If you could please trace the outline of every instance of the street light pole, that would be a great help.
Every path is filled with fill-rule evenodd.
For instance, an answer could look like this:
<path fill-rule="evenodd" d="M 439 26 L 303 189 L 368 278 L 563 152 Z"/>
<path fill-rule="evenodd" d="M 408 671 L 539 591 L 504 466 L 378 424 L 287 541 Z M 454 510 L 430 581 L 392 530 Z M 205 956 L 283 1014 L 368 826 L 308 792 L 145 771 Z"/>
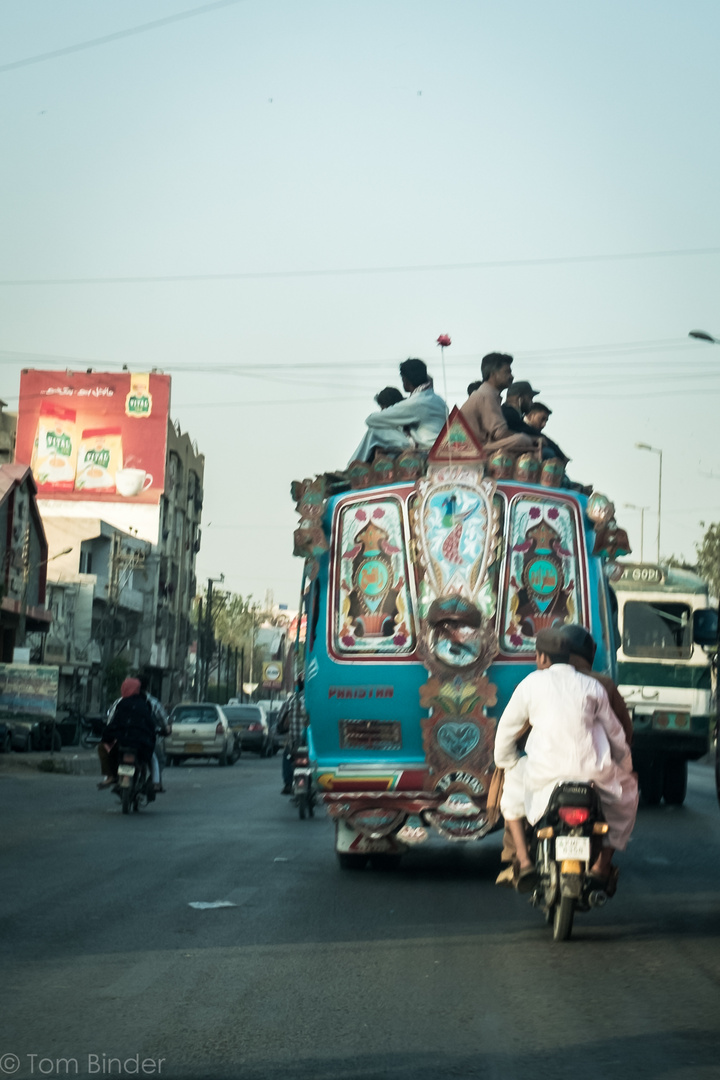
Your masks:
<path fill-rule="evenodd" d="M 659 458 L 658 493 L 658 513 L 657 536 L 657 562 L 660 563 L 661 537 L 661 520 L 662 498 L 662 460 L 663 450 L 644 443 L 635 443 L 636 448 L 649 451 L 658 454 Z"/>
<path fill-rule="evenodd" d="M 648 507 L 634 505 L 636 504 L 623 504 L 626 508 L 635 510 L 640 512 L 640 559 L 641 563 L 644 562 L 644 514 L 646 510 L 651 509 Z"/>

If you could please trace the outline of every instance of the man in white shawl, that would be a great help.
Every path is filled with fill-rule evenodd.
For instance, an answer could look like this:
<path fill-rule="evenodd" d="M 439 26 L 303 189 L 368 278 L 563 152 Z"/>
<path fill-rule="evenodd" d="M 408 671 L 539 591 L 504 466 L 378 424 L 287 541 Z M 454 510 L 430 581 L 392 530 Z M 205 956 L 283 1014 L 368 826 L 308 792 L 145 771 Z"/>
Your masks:
<path fill-rule="evenodd" d="M 529 855 L 522 818 L 534 825 L 544 813 L 555 785 L 564 781 L 592 781 L 596 785 L 609 829 L 602 852 L 590 872 L 603 881 L 610 876 L 613 851 L 624 850 L 634 826 L 638 800 L 638 786 L 625 733 L 610 705 L 605 688 L 591 676 L 579 673 L 568 662 L 567 645 L 560 630 L 539 631 L 536 642 L 538 670 L 525 678 L 516 688 L 498 724 L 495 742 L 495 763 L 506 772 L 500 808 L 514 839 L 519 863 L 518 888 L 525 892 L 534 885 L 534 868 Z M 527 722 L 530 726 L 524 757 L 520 755 L 516 741 Z"/>
<path fill-rule="evenodd" d="M 435 393 L 424 362 L 416 358 L 410 358 L 400 363 L 400 371 L 403 387 L 409 396 L 395 404 L 370 415 L 366 418 L 367 432 L 351 459 L 367 462 L 372 460 L 375 450 L 396 454 L 406 449 L 417 448 L 426 450 L 431 448 L 447 419 L 447 408 L 443 399 Z"/>

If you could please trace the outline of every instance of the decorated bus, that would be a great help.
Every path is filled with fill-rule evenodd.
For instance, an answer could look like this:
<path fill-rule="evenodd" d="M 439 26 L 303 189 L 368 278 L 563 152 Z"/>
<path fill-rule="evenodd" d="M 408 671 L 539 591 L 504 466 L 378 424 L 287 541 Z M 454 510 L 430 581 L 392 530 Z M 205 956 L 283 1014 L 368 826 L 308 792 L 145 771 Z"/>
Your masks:
<path fill-rule="evenodd" d="M 494 737 L 497 720 L 517 684 L 535 668 L 535 636 L 540 629 L 573 622 L 589 628 L 598 645 L 596 669 L 615 674 L 615 645 L 607 577 L 616 557 L 628 553 L 627 536 L 616 525 L 612 503 L 598 493 L 588 497 L 561 485 L 563 470 L 556 461 L 541 463 L 533 453 L 484 455 L 456 408 L 429 454 L 410 450 L 393 459 L 377 453 L 372 464 L 354 462 L 343 474 L 328 474 L 292 485 L 301 522 L 295 534 L 295 553 L 304 558 L 307 629 L 304 663 L 305 704 L 309 717 L 309 751 L 317 787 L 335 824 L 336 850 L 342 867 L 397 860 L 407 847 L 424 841 L 432 830 L 451 841 L 479 840 L 498 824 L 498 808 L 488 798 L 493 770 Z"/>
<path fill-rule="evenodd" d="M 715 716 L 711 674 L 711 656 L 717 642 L 717 612 L 709 606 L 707 582 L 689 571 L 663 565 L 623 563 L 621 577 L 615 582 L 621 643 L 618 655 L 618 682 L 633 719 L 633 759 L 638 770 L 641 792 L 646 803 L 657 804 L 663 798 L 669 804 L 680 805 L 686 799 L 687 763 L 708 753 Z"/>

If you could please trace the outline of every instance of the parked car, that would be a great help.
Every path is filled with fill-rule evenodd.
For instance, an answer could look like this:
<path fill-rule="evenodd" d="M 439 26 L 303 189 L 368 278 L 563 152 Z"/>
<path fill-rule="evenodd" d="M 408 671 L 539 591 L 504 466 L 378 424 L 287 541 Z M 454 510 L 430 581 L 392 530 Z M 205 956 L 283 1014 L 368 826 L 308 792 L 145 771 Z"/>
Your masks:
<path fill-rule="evenodd" d="M 61 751 L 62 742 L 59 730 L 52 720 L 43 719 L 41 720 L 18 720 L 13 723 L 11 741 L 12 749 L 23 752 L 52 750 Z"/>
<path fill-rule="evenodd" d="M 223 710 L 243 749 L 248 749 L 256 752 L 265 757 L 271 756 L 276 750 L 274 729 L 270 723 L 266 710 L 261 704 L 247 704 L 243 705 L 223 705 Z"/>
<path fill-rule="evenodd" d="M 11 725 L 5 721 L 0 721 L 0 753 L 8 753 L 12 750 L 13 730 Z"/>
<path fill-rule="evenodd" d="M 171 733 L 165 737 L 164 744 L 165 753 L 168 764 L 177 765 L 184 759 L 199 757 L 217 758 L 219 766 L 232 765 L 241 753 L 240 743 L 236 739 L 223 709 L 214 703 L 181 703 L 172 710 L 169 719 Z"/>

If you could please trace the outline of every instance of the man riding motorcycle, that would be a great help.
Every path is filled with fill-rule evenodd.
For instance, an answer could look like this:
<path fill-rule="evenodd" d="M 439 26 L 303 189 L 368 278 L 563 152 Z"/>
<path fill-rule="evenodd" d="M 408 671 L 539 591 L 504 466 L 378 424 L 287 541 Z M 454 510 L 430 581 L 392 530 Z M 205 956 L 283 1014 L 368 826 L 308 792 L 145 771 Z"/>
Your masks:
<path fill-rule="evenodd" d="M 150 767 L 156 739 L 156 724 L 150 704 L 141 692 L 140 680 L 136 678 L 126 678 L 121 687 L 121 697 L 115 706 L 98 748 L 104 780 L 98 786 L 101 790 L 113 787 L 117 782 L 119 751 L 121 746 L 134 749 L 139 759 Z"/>
<path fill-rule="evenodd" d="M 608 827 L 607 844 L 590 872 L 603 884 L 609 879 L 613 850 L 624 850 L 634 825 L 638 799 L 638 787 L 625 732 L 609 704 L 607 692 L 596 679 L 577 671 L 569 662 L 569 644 L 561 629 L 540 631 L 536 641 L 538 670 L 519 683 L 499 722 L 495 742 L 495 764 L 506 771 L 500 806 L 515 844 L 519 866 L 516 887 L 521 891 L 530 891 L 536 884 L 535 868 L 528 849 L 523 819 L 534 825 L 543 814 L 556 783 L 575 780 L 592 781 L 597 788 Z M 521 756 L 516 742 L 526 723 L 530 725 L 525 756 Z"/>

